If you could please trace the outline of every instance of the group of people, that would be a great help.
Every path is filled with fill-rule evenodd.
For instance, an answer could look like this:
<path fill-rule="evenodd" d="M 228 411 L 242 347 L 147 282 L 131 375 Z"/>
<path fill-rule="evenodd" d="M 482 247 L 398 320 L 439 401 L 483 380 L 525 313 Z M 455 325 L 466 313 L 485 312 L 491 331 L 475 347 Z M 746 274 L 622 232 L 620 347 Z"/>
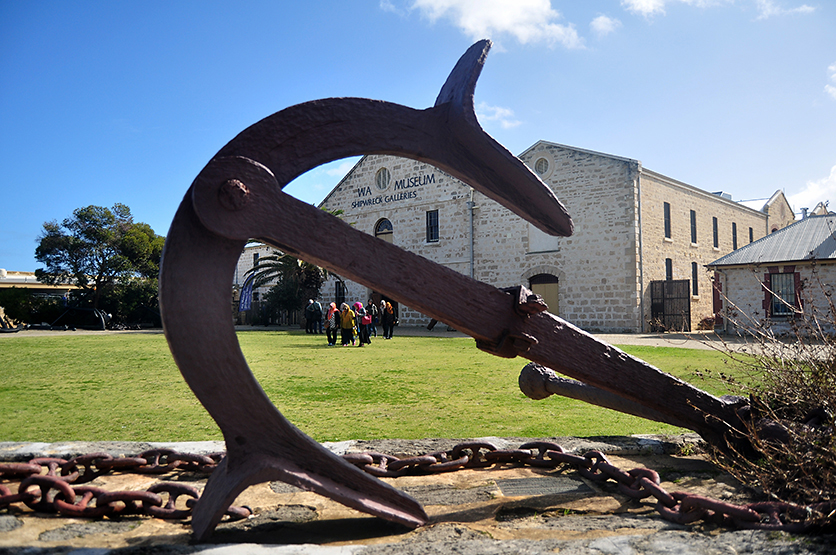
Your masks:
<path fill-rule="evenodd" d="M 396 319 L 393 307 L 391 303 L 384 301 L 377 305 L 370 299 L 366 309 L 359 301 L 350 306 L 343 302 L 338 310 L 335 302 L 331 302 L 325 317 L 325 328 L 329 346 L 335 346 L 337 342 L 337 332 L 340 331 L 340 342 L 341 346 L 356 345 L 363 346 L 371 343 L 371 337 L 377 337 L 377 325 L 382 325 L 383 339 L 391 339 Z"/>

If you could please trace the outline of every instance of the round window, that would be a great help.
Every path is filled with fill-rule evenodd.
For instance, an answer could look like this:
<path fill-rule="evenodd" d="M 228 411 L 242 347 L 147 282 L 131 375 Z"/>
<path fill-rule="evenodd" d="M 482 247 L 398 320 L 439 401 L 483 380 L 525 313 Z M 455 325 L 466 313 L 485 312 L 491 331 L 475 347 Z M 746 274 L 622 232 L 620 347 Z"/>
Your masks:
<path fill-rule="evenodd" d="M 542 175 L 546 174 L 549 169 L 549 161 L 545 158 L 541 157 L 536 160 L 535 165 L 535 170 L 537 174 Z"/>
<path fill-rule="evenodd" d="M 375 183 L 377 188 L 382 191 L 386 189 L 389 185 L 391 176 L 389 170 L 384 167 L 378 170 L 375 177 Z"/>

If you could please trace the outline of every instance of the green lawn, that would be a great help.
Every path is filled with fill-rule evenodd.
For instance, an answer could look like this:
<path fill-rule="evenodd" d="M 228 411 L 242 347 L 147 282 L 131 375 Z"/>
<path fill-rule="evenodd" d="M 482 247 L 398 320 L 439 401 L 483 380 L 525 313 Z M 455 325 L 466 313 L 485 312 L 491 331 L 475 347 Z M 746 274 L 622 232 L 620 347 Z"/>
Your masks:
<path fill-rule="evenodd" d="M 526 359 L 503 359 L 480 352 L 470 338 L 395 337 L 392 341 L 374 340 L 371 346 L 361 348 L 326 347 L 325 338 L 294 331 L 241 332 L 238 339 L 254 373 L 275 405 L 297 426 L 319 441 L 388 438 L 515 436 L 524 437 L 622 435 L 641 433 L 678 433 L 680 429 L 554 396 L 542 401 L 529 400 L 520 391 L 516 381 Z M 0 338 L 0 441 L 122 440 L 127 441 L 184 441 L 222 439 L 218 429 L 181 378 L 162 334 L 67 335 L 56 336 Z M 695 371 L 709 369 L 728 373 L 727 357 L 714 351 L 624 346 L 624 350 L 670 373 L 717 394 L 725 393 L 714 383 L 707 383 L 695 377 Z"/>

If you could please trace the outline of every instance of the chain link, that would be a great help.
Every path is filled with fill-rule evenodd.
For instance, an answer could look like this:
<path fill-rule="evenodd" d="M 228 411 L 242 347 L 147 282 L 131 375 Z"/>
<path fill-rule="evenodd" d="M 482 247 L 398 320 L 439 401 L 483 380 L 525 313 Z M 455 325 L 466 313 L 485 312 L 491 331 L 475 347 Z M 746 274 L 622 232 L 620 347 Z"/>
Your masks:
<path fill-rule="evenodd" d="M 576 469 L 582 477 L 600 483 L 614 480 L 621 494 L 639 500 L 651 497 L 656 499 L 656 511 L 666 520 L 681 524 L 690 524 L 700 520 L 729 527 L 783 531 L 794 533 L 806 532 L 818 520 L 836 517 L 836 501 L 804 506 L 775 501 L 736 505 L 698 495 L 681 492 L 668 493 L 662 486 L 659 474 L 652 469 L 640 468 L 624 471 L 611 464 L 604 453 L 592 450 L 582 456 L 568 453 L 558 444 L 547 442 L 528 442 L 515 449 L 500 449 L 488 442 L 466 442 L 455 445 L 451 450 L 404 458 L 376 452 L 351 453 L 342 456 L 344 460 L 377 477 L 394 477 L 432 474 L 470 468 L 510 465 L 555 468 L 565 465 Z M 0 510 L 21 502 L 35 511 L 57 513 L 70 517 L 89 518 L 141 514 L 166 519 L 187 519 L 200 497 L 197 488 L 180 483 L 160 482 L 143 491 L 109 492 L 100 488 L 81 485 L 112 472 L 134 472 L 142 474 L 163 474 L 177 470 L 211 474 L 224 453 L 214 453 L 208 456 L 183 453 L 170 449 L 156 449 L 141 453 L 138 457 L 115 458 L 105 453 L 84 455 L 68 460 L 53 458 L 36 458 L 27 463 L 0 463 L 0 480 L 21 480 L 16 494 L 0 482 Z M 227 516 L 232 520 L 248 518 L 252 511 L 245 507 L 230 507 Z M 177 499 L 185 497 L 185 508 L 177 508 Z"/>
<path fill-rule="evenodd" d="M 211 474 L 224 453 L 214 453 L 208 456 L 183 453 L 170 449 L 156 449 L 143 452 L 137 457 L 114 457 L 105 453 L 95 453 L 76 457 L 70 460 L 40 457 L 32 459 L 29 463 L 0 463 L 0 480 L 21 480 L 16 494 L 0 482 L 0 510 L 16 503 L 23 503 L 36 512 L 57 513 L 70 517 L 89 518 L 142 514 L 165 519 L 185 519 L 191 516 L 192 508 L 199 498 L 199 491 L 191 486 L 178 483 L 161 482 L 153 485 L 145 491 L 131 491 L 109 492 L 100 488 L 81 485 L 112 472 L 132 472 L 142 474 L 164 474 L 177 470 Z M 250 517 L 251 511 L 244 507 L 230 507 L 226 514 L 231 521 Z M 176 508 L 177 501 L 180 496 L 186 496 L 185 508 Z"/>

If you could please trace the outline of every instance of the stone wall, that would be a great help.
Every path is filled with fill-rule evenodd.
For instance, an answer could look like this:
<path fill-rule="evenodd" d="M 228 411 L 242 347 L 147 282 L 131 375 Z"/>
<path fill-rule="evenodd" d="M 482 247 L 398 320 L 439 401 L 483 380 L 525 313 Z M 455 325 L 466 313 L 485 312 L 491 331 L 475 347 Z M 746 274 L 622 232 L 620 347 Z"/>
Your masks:
<path fill-rule="evenodd" d="M 553 189 L 572 217 L 575 225 L 575 233 L 570 237 L 558 239 L 559 251 L 550 253 L 533 253 L 523 248 L 521 264 L 515 268 L 518 281 L 532 267 L 552 265 L 561 268 L 559 316 L 584 329 L 616 332 L 641 330 L 641 318 L 639 306 L 639 274 L 637 250 L 637 191 L 634 183 L 638 162 L 544 142 L 540 142 L 520 156 Z"/>
<path fill-rule="evenodd" d="M 666 259 L 672 259 L 673 280 L 692 279 L 692 264 L 697 263 L 697 276 L 698 294 L 691 297 L 691 314 L 692 330 L 702 319 L 713 315 L 713 297 L 712 274 L 704 266 L 731 252 L 733 248 L 733 228 L 737 230 L 737 249 L 749 244 L 749 229 L 752 229 L 753 241 L 765 236 L 767 229 L 767 217 L 764 213 L 747 208 L 737 203 L 646 170 L 641 175 L 641 213 L 644 296 L 643 300 L 645 321 L 650 321 L 650 281 L 666 279 Z M 664 220 L 664 202 L 670 203 L 671 227 L 670 239 L 665 237 Z M 691 214 L 692 209 L 696 213 L 697 242 L 691 242 Z M 717 246 L 714 245 L 714 218 L 717 218 Z"/>

